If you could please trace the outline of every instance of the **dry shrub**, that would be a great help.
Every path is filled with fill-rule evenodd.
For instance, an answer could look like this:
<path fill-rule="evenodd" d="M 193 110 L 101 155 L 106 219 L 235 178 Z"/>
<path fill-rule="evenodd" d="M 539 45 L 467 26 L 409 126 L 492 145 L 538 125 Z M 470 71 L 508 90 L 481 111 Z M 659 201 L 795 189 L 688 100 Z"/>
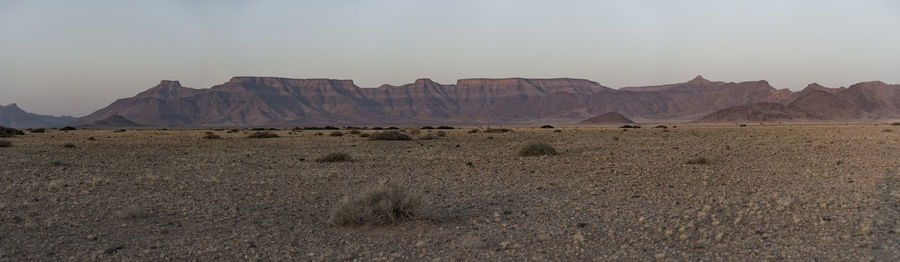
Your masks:
<path fill-rule="evenodd" d="M 258 131 L 249 135 L 248 138 L 277 138 L 278 136 L 277 134 L 267 131 Z"/>
<path fill-rule="evenodd" d="M 489 133 L 503 133 L 512 132 L 512 130 L 507 128 L 488 128 L 482 132 Z"/>
<path fill-rule="evenodd" d="M 395 184 L 382 185 L 353 196 L 348 196 L 341 199 L 333 210 L 328 223 L 337 226 L 385 225 L 391 225 L 408 221 L 427 218 L 423 197 L 420 193 L 409 191 L 405 188 Z"/>
<path fill-rule="evenodd" d="M 436 129 L 454 129 L 454 127 L 450 126 L 440 126 L 436 127 Z"/>
<path fill-rule="evenodd" d="M 552 129 L 555 127 L 551 125 L 544 125 L 539 128 L 546 129 Z"/>
<path fill-rule="evenodd" d="M 687 161 L 686 164 L 701 165 L 709 164 L 709 160 L 707 158 L 703 157 L 697 157 L 699 158 L 694 158 Z"/>
<path fill-rule="evenodd" d="M 424 126 L 420 128 L 423 130 L 435 129 L 434 127 L 430 126 Z"/>
<path fill-rule="evenodd" d="M 619 127 L 621 128 L 627 129 L 632 128 L 641 128 L 641 126 L 637 125 L 624 125 L 622 126 Z"/>
<path fill-rule="evenodd" d="M 360 134 L 360 137 L 366 137 L 364 138 L 370 137 L 370 134 L 368 133 L 364 133 Z"/>
<path fill-rule="evenodd" d="M 383 132 L 377 132 L 370 135 L 369 140 L 411 140 L 411 137 L 409 135 L 402 133 L 398 131 L 385 131 Z"/>
<path fill-rule="evenodd" d="M 76 146 L 72 143 L 65 143 L 64 142 L 63 147 L 68 148 L 75 148 Z"/>
<path fill-rule="evenodd" d="M 352 161 L 352 160 L 351 156 L 347 153 L 341 152 L 337 152 L 335 153 L 330 153 L 316 159 L 315 161 L 320 162 L 343 162 Z"/>
<path fill-rule="evenodd" d="M 348 132 L 350 133 L 348 134 L 358 135 L 362 133 L 358 130 L 352 130 Z"/>
<path fill-rule="evenodd" d="M 472 129 L 466 132 L 469 133 L 471 134 L 474 133 L 479 133 L 479 129 Z"/>
<path fill-rule="evenodd" d="M 443 137 L 447 136 L 447 133 L 443 131 L 439 131 L 435 132 L 435 135 L 439 137 Z"/>
<path fill-rule="evenodd" d="M 435 134 L 428 133 L 430 134 L 426 134 L 419 137 L 419 140 L 432 140 L 437 139 L 437 136 L 433 135 Z"/>
<path fill-rule="evenodd" d="M 29 132 L 34 133 L 45 133 L 46 131 L 46 129 L 44 128 L 37 128 L 33 129 L 28 129 Z"/>
<path fill-rule="evenodd" d="M 13 144 L 10 141 L 6 140 L 0 140 L 0 148 L 5 147 L 9 147 Z"/>
<path fill-rule="evenodd" d="M 20 130 L 3 126 L 0 126 L 0 137 L 12 137 L 18 135 L 24 135 L 24 132 Z"/>
<path fill-rule="evenodd" d="M 890 125 L 896 126 L 900 126 L 900 122 L 894 122 Z"/>
<path fill-rule="evenodd" d="M 551 145 L 544 143 L 537 142 L 533 142 L 524 146 L 519 152 L 519 156 L 531 156 L 552 155 L 557 155 L 558 153 Z"/>
<path fill-rule="evenodd" d="M 64 127 L 59 129 L 59 130 L 64 131 L 72 131 L 77 130 L 77 128 L 70 126 L 66 126 Z"/>
<path fill-rule="evenodd" d="M 343 133 L 339 131 L 334 131 L 328 134 L 330 135 L 328 136 L 337 137 L 343 136 Z"/>
<path fill-rule="evenodd" d="M 202 138 L 207 139 L 220 139 L 222 138 L 218 135 L 212 132 L 206 132 L 205 136 Z"/>

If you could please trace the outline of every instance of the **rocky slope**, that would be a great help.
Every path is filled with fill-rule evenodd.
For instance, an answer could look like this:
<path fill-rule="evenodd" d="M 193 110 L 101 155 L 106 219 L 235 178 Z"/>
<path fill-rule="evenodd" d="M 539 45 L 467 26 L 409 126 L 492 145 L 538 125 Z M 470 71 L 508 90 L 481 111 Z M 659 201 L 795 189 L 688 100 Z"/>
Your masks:
<path fill-rule="evenodd" d="M 40 115 L 27 112 L 18 107 L 18 105 L 14 103 L 6 106 L 0 106 L 0 125 L 15 128 L 26 128 L 49 127 L 61 127 L 66 125 L 76 119 L 74 117 L 66 116 L 59 117 L 46 115 Z"/>
<path fill-rule="evenodd" d="M 626 124 L 630 124 L 634 123 L 633 121 L 616 112 L 609 112 L 587 119 L 578 124 L 585 125 L 613 125 Z"/>
<path fill-rule="evenodd" d="M 764 81 L 733 83 L 709 81 L 699 76 L 691 81 L 659 87 L 612 89 L 589 80 L 564 78 L 546 79 L 507 78 L 501 79 L 463 79 L 454 84 L 442 84 L 426 79 L 418 79 L 414 83 L 398 86 L 383 85 L 377 88 L 360 88 L 350 80 L 316 79 L 295 79 L 268 77 L 235 77 L 223 84 L 207 89 L 194 89 L 181 86 L 177 81 L 163 81 L 158 85 L 133 97 L 120 99 L 109 106 L 77 120 L 76 124 L 89 124 L 113 115 L 120 115 L 138 124 L 148 126 L 279 126 L 331 124 L 335 125 L 438 124 L 515 124 L 538 123 L 576 123 L 590 117 L 607 112 L 619 112 L 639 121 L 669 121 L 690 120 L 724 108 L 757 102 L 789 103 L 795 94 L 787 89 L 777 90 Z"/>

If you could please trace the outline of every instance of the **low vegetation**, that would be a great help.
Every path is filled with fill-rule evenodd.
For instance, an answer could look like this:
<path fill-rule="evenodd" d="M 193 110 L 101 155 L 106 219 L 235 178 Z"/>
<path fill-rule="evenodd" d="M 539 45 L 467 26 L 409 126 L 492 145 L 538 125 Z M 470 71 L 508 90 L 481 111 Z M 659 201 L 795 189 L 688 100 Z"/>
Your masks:
<path fill-rule="evenodd" d="M 434 127 L 430 126 L 425 126 L 421 127 L 422 130 L 435 129 Z"/>
<path fill-rule="evenodd" d="M 707 158 L 703 157 L 697 157 L 699 158 L 694 158 L 687 161 L 686 164 L 697 165 L 702 165 L 709 164 L 709 160 Z"/>
<path fill-rule="evenodd" d="M 440 126 L 436 127 L 436 129 L 454 129 L 454 127 L 448 126 Z"/>
<path fill-rule="evenodd" d="M 488 133 L 503 133 L 512 132 L 512 130 L 507 128 L 488 128 L 483 131 L 483 132 Z"/>
<path fill-rule="evenodd" d="M 77 128 L 70 126 L 66 126 L 60 129 L 62 131 L 72 131 L 77 130 Z"/>
<path fill-rule="evenodd" d="M 340 200 L 333 210 L 328 222 L 335 226 L 389 225 L 401 223 L 414 220 L 427 218 L 423 196 L 419 193 L 410 191 L 405 188 L 395 184 L 390 184 L 377 187 L 353 196 L 348 196 Z"/>
<path fill-rule="evenodd" d="M 45 133 L 46 131 L 46 129 L 44 128 L 37 128 L 33 129 L 28 129 L 26 130 L 32 133 Z"/>
<path fill-rule="evenodd" d="M 637 125 L 622 125 L 624 126 L 620 126 L 620 128 L 628 129 L 637 128 L 641 128 L 641 126 Z"/>
<path fill-rule="evenodd" d="M 77 146 L 72 143 L 65 143 L 64 142 L 63 147 L 68 148 L 74 148 Z"/>
<path fill-rule="evenodd" d="M 7 147 L 9 147 L 13 144 L 10 141 L 6 140 L 0 140 L 0 148 Z"/>
<path fill-rule="evenodd" d="M 220 139 L 222 138 L 218 135 L 212 132 L 206 132 L 205 136 L 202 138 L 207 139 Z"/>
<path fill-rule="evenodd" d="M 18 135 L 24 135 L 24 132 L 20 130 L 3 126 L 0 126 L 0 137 L 12 137 Z"/>
<path fill-rule="evenodd" d="M 900 122 L 894 122 L 890 125 L 896 126 L 900 126 Z"/>
<path fill-rule="evenodd" d="M 552 129 L 555 127 L 551 125 L 544 125 L 539 128 L 546 129 Z"/>
<path fill-rule="evenodd" d="M 382 132 L 378 132 L 374 133 L 369 136 L 369 140 L 411 140 L 411 137 L 409 135 L 402 133 L 398 131 L 386 131 Z"/>
<path fill-rule="evenodd" d="M 447 133 L 443 131 L 439 131 L 435 132 L 435 135 L 439 137 L 446 137 L 447 135 Z"/>
<path fill-rule="evenodd" d="M 328 136 L 337 137 L 343 136 L 343 133 L 339 131 L 334 131 L 328 134 L 330 135 Z"/>
<path fill-rule="evenodd" d="M 348 132 L 350 134 L 357 135 L 361 134 L 361 131 L 357 130 L 352 130 Z"/>
<path fill-rule="evenodd" d="M 471 134 L 474 133 L 479 133 L 479 129 L 472 129 L 466 132 L 469 133 Z"/>
<path fill-rule="evenodd" d="M 352 161 L 352 160 L 351 156 L 347 153 L 341 152 L 336 152 L 334 153 L 330 153 L 316 159 L 315 161 L 320 162 L 343 162 Z"/>
<path fill-rule="evenodd" d="M 258 131 L 249 135 L 248 138 L 277 138 L 278 136 L 277 134 L 267 131 Z"/>
<path fill-rule="evenodd" d="M 419 140 L 432 140 L 437 139 L 437 136 L 433 135 L 435 134 L 428 133 L 430 134 L 426 134 L 419 137 Z"/>
<path fill-rule="evenodd" d="M 664 125 L 659 125 L 655 126 L 655 128 L 668 129 L 668 126 Z"/>
<path fill-rule="evenodd" d="M 125 129 L 121 129 L 113 131 L 115 133 L 119 133 L 128 131 Z"/>
<path fill-rule="evenodd" d="M 559 153 L 551 145 L 544 143 L 537 142 L 533 142 L 525 145 L 519 152 L 519 156 L 531 156 L 552 155 L 556 155 Z"/>

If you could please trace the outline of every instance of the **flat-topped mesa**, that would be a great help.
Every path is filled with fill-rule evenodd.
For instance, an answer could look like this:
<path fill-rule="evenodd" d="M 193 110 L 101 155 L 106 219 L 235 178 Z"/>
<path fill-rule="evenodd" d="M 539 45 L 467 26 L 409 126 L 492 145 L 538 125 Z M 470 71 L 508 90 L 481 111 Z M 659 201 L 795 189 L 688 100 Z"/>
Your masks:
<path fill-rule="evenodd" d="M 457 86 L 496 86 L 513 85 L 522 83 L 541 84 L 551 86 L 585 85 L 600 86 L 600 84 L 596 82 L 584 79 L 564 78 L 535 79 L 523 78 L 471 78 L 469 79 L 461 79 L 457 81 Z"/>
<path fill-rule="evenodd" d="M 162 87 L 171 87 L 178 88 L 183 87 L 178 80 L 161 80 L 159 85 L 157 86 Z"/>
<path fill-rule="evenodd" d="M 300 79 L 289 78 L 271 77 L 238 76 L 232 78 L 226 83 L 243 83 L 264 85 L 277 86 L 305 87 L 328 86 L 340 86 L 346 88 L 355 87 L 353 80 L 342 80 L 322 78 Z"/>

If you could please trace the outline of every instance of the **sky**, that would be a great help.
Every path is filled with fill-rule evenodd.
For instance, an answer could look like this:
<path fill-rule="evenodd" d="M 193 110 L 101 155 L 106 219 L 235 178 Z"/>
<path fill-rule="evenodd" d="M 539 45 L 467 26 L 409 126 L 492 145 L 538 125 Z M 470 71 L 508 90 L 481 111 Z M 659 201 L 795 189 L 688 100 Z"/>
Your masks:
<path fill-rule="evenodd" d="M 658 1 L 624 0 L 620 1 L 472 0 L 443 1 L 407 0 L 287 1 L 90 1 L 0 0 L 0 104 L 16 103 L 26 111 L 43 114 L 81 116 L 152 87 L 162 80 L 179 80 L 185 87 L 206 88 L 226 82 L 232 75 L 351 79 L 359 86 L 401 85 L 422 77 L 453 85 L 457 79 L 478 77 L 585 78 L 613 88 L 686 82 L 699 74 L 710 80 L 732 82 L 767 80 L 776 88 L 799 90 L 814 82 L 831 87 L 848 86 L 858 82 L 878 80 L 900 84 L 900 1 L 887 0 L 821 1 L 781 0 L 737 1 Z"/>

